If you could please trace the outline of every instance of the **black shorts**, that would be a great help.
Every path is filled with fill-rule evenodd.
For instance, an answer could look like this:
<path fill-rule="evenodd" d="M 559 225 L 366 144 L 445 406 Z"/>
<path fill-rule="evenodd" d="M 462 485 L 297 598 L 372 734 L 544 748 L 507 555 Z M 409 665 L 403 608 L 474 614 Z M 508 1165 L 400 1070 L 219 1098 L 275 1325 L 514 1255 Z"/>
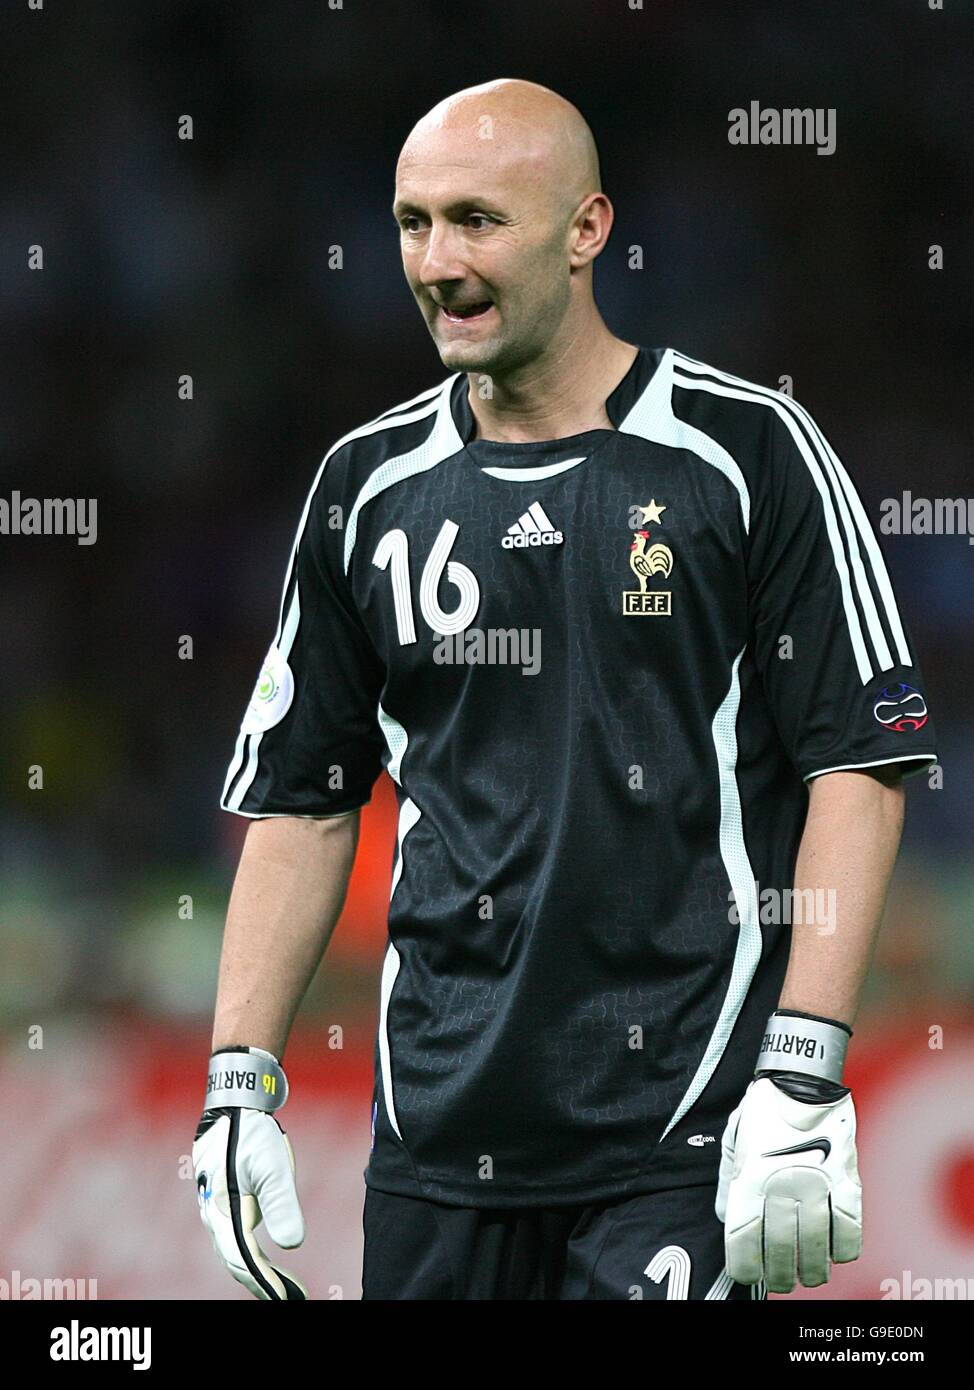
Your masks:
<path fill-rule="evenodd" d="M 454 1206 L 367 1188 L 364 1213 L 363 1299 L 511 1300 L 766 1299 L 765 1283 L 747 1287 L 730 1281 L 724 1268 L 724 1231 L 714 1212 L 715 1186 L 707 1185 L 646 1194 L 596 1205 L 495 1210 Z"/>

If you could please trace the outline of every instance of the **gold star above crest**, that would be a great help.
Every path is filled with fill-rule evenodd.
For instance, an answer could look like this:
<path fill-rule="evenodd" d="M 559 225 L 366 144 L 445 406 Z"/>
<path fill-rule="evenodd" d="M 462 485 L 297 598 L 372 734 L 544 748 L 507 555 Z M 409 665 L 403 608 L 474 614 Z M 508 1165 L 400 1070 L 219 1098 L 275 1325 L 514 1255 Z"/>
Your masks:
<path fill-rule="evenodd" d="M 648 506 L 639 506 L 639 510 L 643 513 L 643 520 L 644 524 L 655 522 L 661 525 L 661 512 L 667 509 L 665 505 L 657 504 L 653 498 Z"/>

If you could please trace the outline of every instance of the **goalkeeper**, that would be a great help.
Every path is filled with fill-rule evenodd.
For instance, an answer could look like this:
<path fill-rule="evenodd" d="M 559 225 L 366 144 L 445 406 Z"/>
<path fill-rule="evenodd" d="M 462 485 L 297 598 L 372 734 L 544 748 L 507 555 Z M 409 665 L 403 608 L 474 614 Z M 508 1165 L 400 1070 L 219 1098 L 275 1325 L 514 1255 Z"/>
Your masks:
<path fill-rule="evenodd" d="M 255 1237 L 258 1224 L 284 1249 L 304 1238 L 292 1152 L 278 1117 L 288 1093 L 283 1054 L 293 1020 L 342 906 L 357 844 L 360 811 L 383 767 L 395 784 L 399 812 L 379 1010 L 364 1214 L 366 1299 L 754 1299 L 828 1281 L 834 1263 L 856 1259 L 863 1237 L 853 1098 L 843 1077 L 846 1052 L 902 829 L 905 778 L 937 761 L 917 658 L 856 487 L 815 420 L 792 399 L 668 348 L 629 343 L 610 332 L 594 300 L 593 269 L 614 220 L 590 130 L 568 101 L 530 82 L 499 80 L 446 99 L 413 128 L 398 162 L 394 211 L 406 279 L 449 377 L 346 435 L 327 452 L 300 518 L 274 634 L 228 769 L 221 806 L 251 820 L 229 905 L 207 1087 L 194 1155 L 201 1215 L 228 1270 L 260 1299 L 304 1299 L 308 1292 Z M 794 921 L 787 905 L 826 902 L 836 910 Z"/>

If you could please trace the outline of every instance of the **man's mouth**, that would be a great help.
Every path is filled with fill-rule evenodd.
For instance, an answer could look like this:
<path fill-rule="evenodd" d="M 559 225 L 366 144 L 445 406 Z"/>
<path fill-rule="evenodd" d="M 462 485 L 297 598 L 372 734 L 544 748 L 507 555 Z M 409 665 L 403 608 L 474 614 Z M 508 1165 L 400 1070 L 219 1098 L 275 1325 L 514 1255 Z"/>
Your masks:
<path fill-rule="evenodd" d="M 451 306 L 439 305 L 440 312 L 450 323 L 463 323 L 483 317 L 493 306 L 493 301 L 486 300 L 463 306 Z"/>

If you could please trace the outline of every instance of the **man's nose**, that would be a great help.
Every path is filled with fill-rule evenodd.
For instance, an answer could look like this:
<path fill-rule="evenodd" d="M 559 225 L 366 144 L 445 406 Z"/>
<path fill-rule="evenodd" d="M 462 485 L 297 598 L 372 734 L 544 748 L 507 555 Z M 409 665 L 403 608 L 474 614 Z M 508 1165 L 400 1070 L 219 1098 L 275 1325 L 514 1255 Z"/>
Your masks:
<path fill-rule="evenodd" d="M 419 270 L 419 278 L 424 287 L 429 288 L 439 283 L 462 280 L 466 273 L 466 267 L 460 257 L 454 227 L 434 224 L 430 229 Z"/>

